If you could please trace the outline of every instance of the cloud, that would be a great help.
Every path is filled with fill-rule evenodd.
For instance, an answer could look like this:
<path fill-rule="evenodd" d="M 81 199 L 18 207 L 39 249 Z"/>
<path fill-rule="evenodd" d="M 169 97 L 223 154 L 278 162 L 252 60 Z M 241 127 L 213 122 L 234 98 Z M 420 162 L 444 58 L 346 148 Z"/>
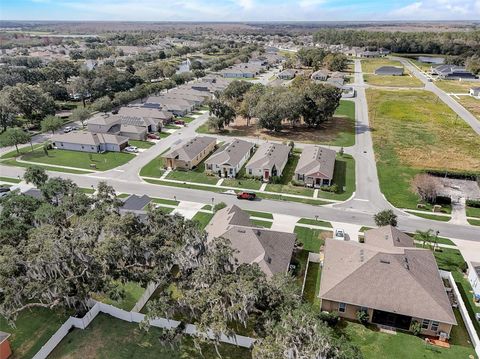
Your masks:
<path fill-rule="evenodd" d="M 254 8 L 255 6 L 255 4 L 253 0 L 238 0 L 236 1 L 238 5 L 239 6 L 245 10 L 250 10 Z"/>
<path fill-rule="evenodd" d="M 478 19 L 480 16 L 480 2 L 477 0 L 423 0 L 408 4 L 408 5 L 392 10 L 387 14 L 387 18 L 391 19 L 406 20 L 467 20 Z"/>

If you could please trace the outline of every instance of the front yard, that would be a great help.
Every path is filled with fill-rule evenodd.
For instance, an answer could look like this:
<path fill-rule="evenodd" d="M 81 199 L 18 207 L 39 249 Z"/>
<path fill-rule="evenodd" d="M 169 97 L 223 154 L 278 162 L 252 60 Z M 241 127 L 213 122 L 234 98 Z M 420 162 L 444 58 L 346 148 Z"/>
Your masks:
<path fill-rule="evenodd" d="M 220 179 L 213 175 L 207 175 L 205 171 L 205 166 L 204 161 L 209 157 L 207 156 L 203 161 L 199 163 L 195 169 L 187 171 L 181 170 L 173 170 L 167 175 L 166 179 L 176 180 L 179 181 L 199 183 L 210 184 L 215 185 L 218 181 Z"/>
<path fill-rule="evenodd" d="M 427 169 L 452 172 L 480 172 L 480 151 L 475 150 L 480 147 L 480 138 L 462 119 L 457 119 L 454 113 L 432 93 L 418 90 L 404 91 L 372 90 L 368 89 L 367 95 L 374 147 L 381 190 L 392 204 L 397 207 L 415 209 L 419 199 L 411 190 L 411 182 L 415 175 Z"/>
<path fill-rule="evenodd" d="M 189 337 L 185 337 L 178 347 L 173 348 L 169 345 L 161 344 L 158 339 L 162 333 L 161 329 L 152 327 L 147 331 L 140 329 L 138 324 L 120 320 L 108 315 L 100 313 L 86 329 L 75 329 L 66 336 L 49 356 L 48 359 L 90 359 L 103 358 L 128 359 L 132 358 L 153 359 L 166 359 L 199 358 L 203 357 L 194 349 L 193 340 Z M 246 359 L 251 358 L 251 352 L 247 349 L 237 347 L 232 345 L 222 344 L 219 348 L 223 359 Z M 215 350 L 213 345 L 202 344 L 202 351 L 205 358 L 216 358 Z"/>
<path fill-rule="evenodd" d="M 414 76 L 408 73 L 401 76 L 392 76 L 369 74 L 364 74 L 364 80 L 367 84 L 376 86 L 395 87 L 418 87 L 420 88 L 424 86 L 422 82 Z"/>
<path fill-rule="evenodd" d="M 90 153 L 75 151 L 53 149 L 48 151 L 48 157 L 44 152 L 43 148 L 25 153 L 21 158 L 22 160 L 42 164 L 72 167 L 89 170 L 94 169 L 100 171 L 105 171 L 123 165 L 136 156 L 130 153 L 118 152 Z M 90 165 L 96 165 L 94 167 Z"/>

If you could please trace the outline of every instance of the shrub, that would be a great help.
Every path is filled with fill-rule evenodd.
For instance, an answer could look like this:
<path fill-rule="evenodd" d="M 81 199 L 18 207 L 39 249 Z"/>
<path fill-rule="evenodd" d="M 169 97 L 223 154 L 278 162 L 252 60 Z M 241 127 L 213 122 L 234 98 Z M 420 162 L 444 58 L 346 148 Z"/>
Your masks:
<path fill-rule="evenodd" d="M 213 211 L 214 213 L 226 207 L 228 205 L 224 202 L 220 202 L 215 205 L 214 204 Z"/>
<path fill-rule="evenodd" d="M 334 184 L 330 186 L 323 186 L 322 185 L 321 190 L 326 192 L 330 192 L 334 193 L 338 191 L 338 186 L 335 184 Z"/>
<path fill-rule="evenodd" d="M 390 225 L 396 227 L 397 225 L 397 216 L 394 214 L 393 210 L 384 210 L 374 215 L 374 220 L 377 226 L 383 226 Z"/>
<path fill-rule="evenodd" d="M 317 314 L 318 319 L 324 322 L 328 325 L 332 327 L 336 325 L 339 321 L 340 320 L 339 316 L 337 312 L 327 312 L 323 311 Z"/>
<path fill-rule="evenodd" d="M 360 323 L 364 324 L 368 323 L 369 317 L 369 315 L 367 311 L 363 310 L 358 310 L 356 314 L 357 319 Z"/>
<path fill-rule="evenodd" d="M 468 199 L 470 200 L 466 200 L 466 205 L 471 207 L 480 208 L 480 200 L 474 200 Z"/>
<path fill-rule="evenodd" d="M 410 330 L 414 335 L 418 336 L 420 333 L 422 328 L 420 322 L 416 321 L 412 321 L 410 328 Z"/>

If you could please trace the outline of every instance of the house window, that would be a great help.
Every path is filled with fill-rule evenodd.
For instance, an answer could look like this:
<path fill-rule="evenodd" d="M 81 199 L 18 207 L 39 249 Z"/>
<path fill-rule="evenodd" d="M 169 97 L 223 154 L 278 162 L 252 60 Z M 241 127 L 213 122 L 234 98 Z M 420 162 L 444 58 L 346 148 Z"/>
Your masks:
<path fill-rule="evenodd" d="M 249 175 L 252 175 L 252 169 L 249 169 L 248 171 Z"/>
<path fill-rule="evenodd" d="M 428 329 L 430 322 L 430 320 L 424 319 L 423 318 L 422 325 L 422 329 Z"/>
<path fill-rule="evenodd" d="M 344 303 L 339 303 L 339 304 L 338 308 L 339 312 L 344 313 L 346 310 L 346 304 Z"/>
<path fill-rule="evenodd" d="M 431 324 L 430 328 L 431 330 L 436 332 L 437 331 L 439 326 L 439 322 L 435 321 L 432 321 Z"/>

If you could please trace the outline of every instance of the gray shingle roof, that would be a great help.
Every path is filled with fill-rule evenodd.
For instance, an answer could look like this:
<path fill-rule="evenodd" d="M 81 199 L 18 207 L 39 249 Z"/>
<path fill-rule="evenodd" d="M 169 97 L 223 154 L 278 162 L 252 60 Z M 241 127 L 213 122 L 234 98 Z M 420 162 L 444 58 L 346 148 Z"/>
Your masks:
<path fill-rule="evenodd" d="M 389 66 L 381 66 L 375 70 L 375 74 L 380 75 L 403 75 L 404 71 L 403 67 Z"/>
<path fill-rule="evenodd" d="M 452 324 L 457 324 L 433 255 L 431 251 L 424 249 L 406 246 L 406 238 L 401 238 L 401 246 L 396 246 L 394 241 L 384 241 L 391 244 L 380 247 L 366 243 L 350 242 L 328 239 L 325 244 L 321 283 L 319 296 L 324 299 L 371 308 L 394 313 Z M 374 233 L 373 237 L 381 236 L 382 231 Z M 375 239 L 369 242 L 376 244 Z"/>
<path fill-rule="evenodd" d="M 102 143 L 115 144 L 121 144 L 128 141 L 128 137 L 114 135 L 105 133 L 97 133 L 85 132 L 71 132 L 63 134 L 58 134 L 52 137 L 52 141 L 54 142 L 58 141 L 61 142 L 77 144 L 88 145 L 92 145 L 96 146 Z"/>
<path fill-rule="evenodd" d="M 190 161 L 193 159 L 213 142 L 215 143 L 216 139 L 212 137 L 202 136 L 199 136 L 186 140 L 174 147 L 169 151 L 162 156 L 168 158 L 172 158 L 181 160 L 186 161 Z"/>
<path fill-rule="evenodd" d="M 260 146 L 247 164 L 247 167 L 264 169 L 265 168 L 273 168 L 274 164 L 278 168 L 285 160 L 288 156 L 290 152 L 290 147 L 286 145 L 274 143 L 265 143 Z"/>
<path fill-rule="evenodd" d="M 233 142 L 226 143 L 219 148 L 210 158 L 205 161 L 205 165 L 206 164 L 229 165 L 233 167 L 239 164 L 246 154 L 250 152 L 254 145 L 250 142 L 237 139 L 236 138 Z"/>
<path fill-rule="evenodd" d="M 151 200 L 151 199 L 148 195 L 139 196 L 132 194 L 124 200 L 121 210 L 130 211 L 128 210 L 137 211 L 142 210 Z"/>
<path fill-rule="evenodd" d="M 335 163 L 336 151 L 319 146 L 306 146 L 303 150 L 295 170 L 295 174 L 306 175 L 304 176 L 313 175 L 324 178 L 332 179 L 334 171 Z"/>

